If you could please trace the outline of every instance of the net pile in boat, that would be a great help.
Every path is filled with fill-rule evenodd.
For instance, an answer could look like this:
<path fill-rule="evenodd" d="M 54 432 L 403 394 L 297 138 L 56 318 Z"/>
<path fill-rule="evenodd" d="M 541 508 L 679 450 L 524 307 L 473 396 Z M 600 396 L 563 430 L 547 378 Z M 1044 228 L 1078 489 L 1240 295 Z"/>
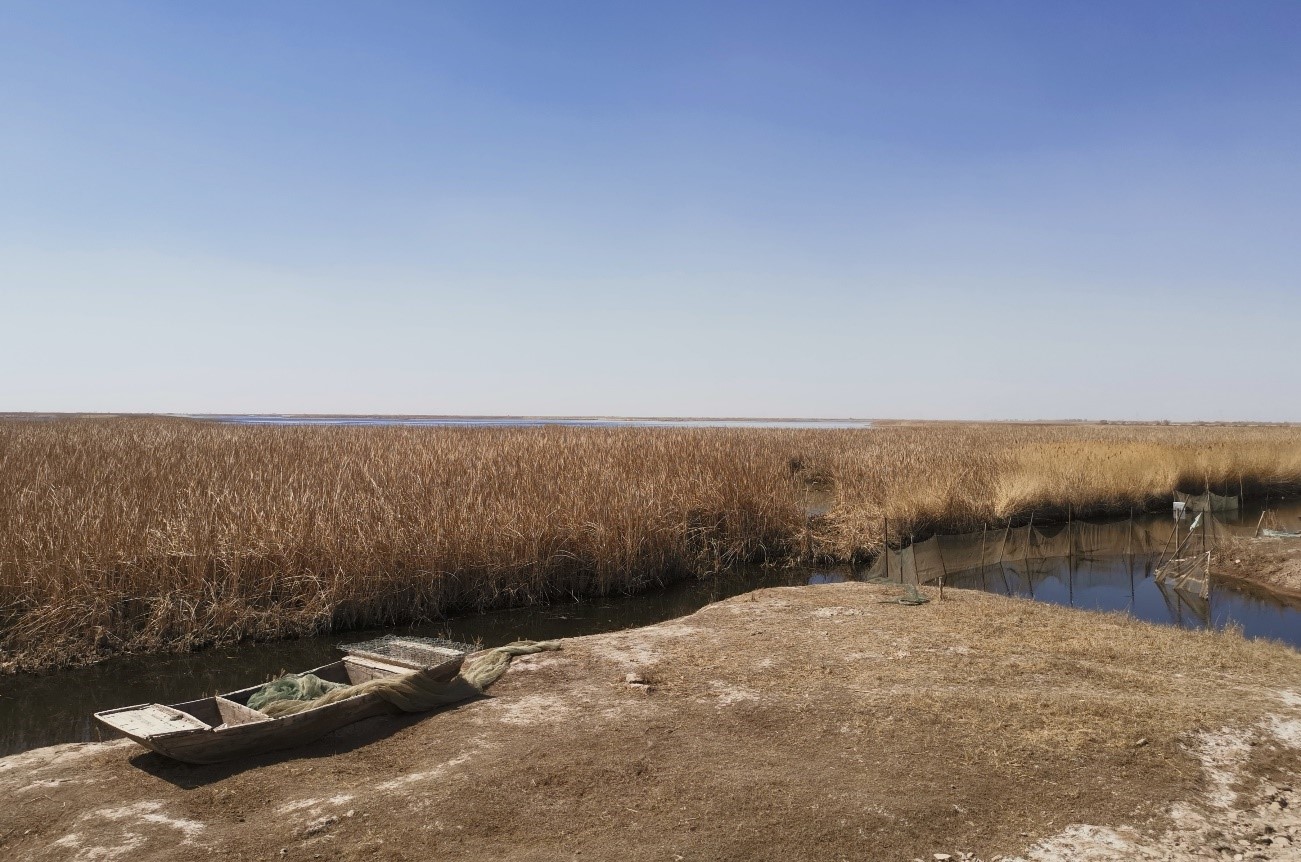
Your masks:
<path fill-rule="evenodd" d="M 462 668 L 461 673 L 450 680 L 440 679 L 429 669 L 418 669 L 405 674 L 377 678 L 355 685 L 342 685 L 331 689 L 310 700 L 295 699 L 290 692 L 287 699 L 279 699 L 264 703 L 258 709 L 274 719 L 345 700 L 364 694 L 373 693 L 387 701 L 397 710 L 405 712 L 420 712 L 456 703 L 479 695 L 506 672 L 513 657 L 561 649 L 559 641 L 519 641 L 480 653 L 469 667 Z"/>
<path fill-rule="evenodd" d="M 475 650 L 474 646 L 446 639 L 391 635 L 386 635 L 376 639 L 350 644 L 340 644 L 339 649 L 351 655 L 375 659 L 386 663 L 421 669 L 432 669 L 453 661 L 461 660 Z"/>

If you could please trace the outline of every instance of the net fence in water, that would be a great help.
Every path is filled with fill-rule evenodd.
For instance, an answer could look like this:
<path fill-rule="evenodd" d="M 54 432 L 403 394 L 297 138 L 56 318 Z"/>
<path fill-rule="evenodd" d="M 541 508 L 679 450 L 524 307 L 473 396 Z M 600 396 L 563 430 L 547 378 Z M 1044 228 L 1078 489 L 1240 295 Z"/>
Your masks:
<path fill-rule="evenodd" d="M 1182 540 L 1178 541 L 1168 557 L 1161 561 L 1156 572 L 1157 583 L 1169 583 L 1177 589 L 1195 594 L 1204 599 L 1209 598 L 1212 553 L 1229 534 L 1228 528 L 1217 518 L 1213 509 L 1203 509 L 1195 517 Z"/>
<path fill-rule="evenodd" d="M 1069 558 L 1085 560 L 1121 556 L 1140 556 L 1182 559 L 1196 554 L 1203 567 L 1199 581 L 1189 566 L 1177 565 L 1170 572 L 1189 588 L 1203 595 L 1208 591 L 1204 554 L 1231 535 L 1228 526 L 1207 510 L 1191 523 L 1131 519 L 1107 523 L 1073 522 L 987 529 L 977 533 L 933 536 L 900 548 L 886 548 L 873 562 L 868 575 L 906 584 L 928 584 L 966 572 L 973 572 L 1000 566 L 1012 574 L 1023 570 L 1029 577 L 1036 561 Z M 1203 494 L 1206 505 L 1212 505 L 1217 495 Z M 1237 507 L 1237 497 L 1232 498 L 1234 511 Z"/>
<path fill-rule="evenodd" d="M 1221 496 L 1208 491 L 1197 495 L 1175 492 L 1174 497 L 1176 503 L 1183 503 L 1186 511 L 1195 513 L 1204 512 L 1235 512 L 1239 510 L 1240 500 L 1239 496 Z"/>
<path fill-rule="evenodd" d="M 995 528 L 969 534 L 937 535 L 901 548 L 887 548 L 873 562 L 870 575 L 903 583 L 926 584 L 961 572 L 976 571 L 991 566 L 1067 557 L 1087 558 L 1120 555 L 1150 555 L 1158 553 L 1169 544 L 1174 530 L 1174 523 L 1153 524 L 1130 521 L 1097 524 L 1077 521 L 1069 524 Z"/>

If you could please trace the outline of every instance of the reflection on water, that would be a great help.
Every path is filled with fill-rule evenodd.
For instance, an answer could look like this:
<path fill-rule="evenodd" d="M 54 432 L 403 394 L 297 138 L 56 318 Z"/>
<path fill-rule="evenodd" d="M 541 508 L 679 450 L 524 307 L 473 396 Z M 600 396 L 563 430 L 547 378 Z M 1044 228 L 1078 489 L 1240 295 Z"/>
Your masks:
<path fill-rule="evenodd" d="M 1160 557 L 1180 540 L 1171 514 L 1159 514 L 1104 524 L 1076 524 L 1098 544 L 1082 554 L 1078 529 L 1072 541 L 1040 541 L 1032 544 L 1032 549 L 1048 548 L 1053 556 L 1039 557 L 1029 554 L 1012 561 L 992 562 L 945 574 L 945 585 L 976 589 L 1090 610 L 1125 612 L 1146 621 L 1192 628 L 1239 626 L 1246 637 L 1276 639 L 1301 650 L 1301 609 L 1262 595 L 1253 595 L 1213 582 L 1208 600 L 1155 580 L 1154 573 Z M 1251 537 L 1262 520 L 1262 507 L 1248 507 L 1239 511 L 1215 514 L 1217 529 L 1225 536 Z M 1275 500 L 1268 505 L 1268 516 L 1290 524 L 1301 516 L 1301 500 Z M 952 546 L 939 551 L 941 562 L 965 558 L 953 551 L 961 547 L 964 537 L 954 536 Z M 1047 528 L 1060 540 L 1068 535 L 1060 525 Z M 964 557 L 973 563 L 987 558 L 981 553 Z M 981 546 L 979 534 L 973 534 L 969 545 Z M 1068 547 L 1076 549 L 1073 555 L 1064 553 Z"/>
<path fill-rule="evenodd" d="M 99 729 L 91 717 L 92 712 L 133 704 L 151 702 L 172 703 L 240 688 L 289 671 L 303 671 L 338 659 L 338 642 L 364 639 L 383 632 L 367 631 L 331 636 L 251 645 L 174 656 L 124 657 L 86 668 L 41 675 L 0 676 L 0 756 L 50 744 L 100 739 Z M 403 632 L 497 645 L 520 639 L 543 639 L 578 636 L 634 628 L 688 615 L 707 604 L 760 587 L 805 583 L 808 572 L 763 570 L 676 584 L 657 592 L 569 604 L 514 609 L 468 616 L 432 625 L 403 628 Z"/>
<path fill-rule="evenodd" d="M 1116 557 L 1085 560 L 1061 558 L 1022 563 L 996 565 L 948 576 L 946 584 L 962 588 L 972 588 L 1090 610 L 1126 612 L 1142 620 L 1193 628 L 1238 625 L 1248 638 L 1275 638 L 1301 650 L 1301 609 L 1212 584 L 1209 600 L 1155 581 L 1156 557 Z"/>
<path fill-rule="evenodd" d="M 848 572 L 830 571 L 815 571 L 808 574 L 804 580 L 804 584 L 811 585 L 841 583 L 853 578 L 853 574 Z"/>

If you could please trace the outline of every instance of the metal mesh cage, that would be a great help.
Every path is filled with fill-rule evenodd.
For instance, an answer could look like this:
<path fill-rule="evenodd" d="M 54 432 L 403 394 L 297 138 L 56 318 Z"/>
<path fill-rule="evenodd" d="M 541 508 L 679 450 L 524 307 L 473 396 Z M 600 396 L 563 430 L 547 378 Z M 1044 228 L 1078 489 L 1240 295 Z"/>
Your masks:
<path fill-rule="evenodd" d="M 376 639 L 350 644 L 340 644 L 339 649 L 348 654 L 412 668 L 433 668 L 452 662 L 461 662 L 466 655 L 475 650 L 475 646 L 440 638 L 428 638 L 409 636 L 387 635 Z"/>

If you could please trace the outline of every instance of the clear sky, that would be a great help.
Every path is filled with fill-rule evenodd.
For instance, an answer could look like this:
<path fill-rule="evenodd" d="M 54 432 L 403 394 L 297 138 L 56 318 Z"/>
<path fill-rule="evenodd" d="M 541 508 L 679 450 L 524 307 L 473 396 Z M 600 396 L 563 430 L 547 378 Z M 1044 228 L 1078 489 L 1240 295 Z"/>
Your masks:
<path fill-rule="evenodd" d="M 652 2 L 0 2 L 0 410 L 865 417 L 1301 419 L 1301 2 L 1278 2 Z"/>

